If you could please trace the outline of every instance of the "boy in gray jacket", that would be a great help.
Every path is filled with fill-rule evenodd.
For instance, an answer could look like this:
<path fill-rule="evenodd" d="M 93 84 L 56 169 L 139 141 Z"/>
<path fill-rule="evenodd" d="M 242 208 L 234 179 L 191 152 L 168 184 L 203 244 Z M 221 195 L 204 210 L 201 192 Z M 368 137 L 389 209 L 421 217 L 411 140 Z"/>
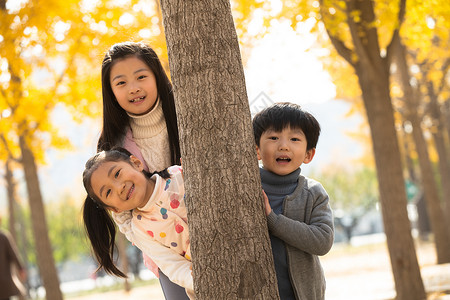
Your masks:
<path fill-rule="evenodd" d="M 292 299 L 301 300 L 325 299 L 325 277 L 318 256 L 326 254 L 331 249 L 334 238 L 333 218 L 328 196 L 321 184 L 300 174 L 302 163 L 308 164 L 313 158 L 320 131 L 320 125 L 312 115 L 302 110 L 300 106 L 290 103 L 276 103 L 257 114 L 253 120 L 253 126 L 258 158 L 263 166 L 260 170 L 261 180 L 264 191 L 265 207 L 280 296 L 282 300 Z"/>

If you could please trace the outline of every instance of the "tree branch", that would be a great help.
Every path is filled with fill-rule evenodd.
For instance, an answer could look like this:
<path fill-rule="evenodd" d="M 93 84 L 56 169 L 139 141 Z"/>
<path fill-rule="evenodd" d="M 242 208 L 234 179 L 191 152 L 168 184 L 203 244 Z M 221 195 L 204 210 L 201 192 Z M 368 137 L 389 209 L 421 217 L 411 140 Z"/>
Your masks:
<path fill-rule="evenodd" d="M 22 162 L 21 161 L 19 158 L 15 158 L 12 153 L 9 147 L 6 139 L 3 133 L 1 133 L 0 136 L 0 138 L 2 142 L 3 143 L 6 150 L 10 159 L 18 163 Z"/>
<path fill-rule="evenodd" d="M 441 69 L 442 75 L 441 80 L 438 87 L 437 91 L 437 95 L 441 94 L 446 85 L 447 81 L 446 80 L 446 75 L 449 71 L 450 67 L 450 59 L 448 58 Z"/>
<path fill-rule="evenodd" d="M 356 23 L 352 15 L 353 12 L 359 10 L 355 6 L 355 0 L 346 1 L 346 10 L 345 12 L 347 16 L 347 21 L 355 50 L 355 51 L 358 56 L 360 60 L 370 65 L 371 61 L 366 50 L 366 47 L 364 46 L 359 33 L 359 28 L 362 27 L 361 21 Z M 366 31 L 363 32 L 366 33 Z"/>
<path fill-rule="evenodd" d="M 352 58 L 353 51 L 346 47 L 343 41 L 336 36 L 334 36 L 326 25 L 326 17 L 328 14 L 325 9 L 323 4 L 323 0 L 321 0 L 320 3 L 320 8 L 322 19 L 323 24 L 324 22 L 325 28 L 330 39 L 330 40 L 338 53 L 351 65 L 355 68 L 355 64 Z"/>
<path fill-rule="evenodd" d="M 386 52 L 386 58 L 385 58 L 388 64 L 389 65 L 390 65 L 392 58 L 394 54 L 391 52 L 395 51 L 395 46 L 397 42 L 400 38 L 400 36 L 399 32 L 404 20 L 405 15 L 406 11 L 406 0 L 400 0 L 399 7 L 399 11 L 397 20 L 398 24 L 395 29 L 391 40 L 387 47 Z"/>

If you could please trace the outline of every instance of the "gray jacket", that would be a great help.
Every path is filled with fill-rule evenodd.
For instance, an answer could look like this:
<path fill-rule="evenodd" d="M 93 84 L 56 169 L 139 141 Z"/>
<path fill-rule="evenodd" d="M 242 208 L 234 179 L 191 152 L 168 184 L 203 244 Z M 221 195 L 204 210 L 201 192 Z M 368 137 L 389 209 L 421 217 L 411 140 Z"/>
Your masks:
<path fill-rule="evenodd" d="M 334 239 L 334 229 L 332 212 L 329 203 L 329 198 L 325 190 L 320 183 L 300 175 L 298 179 L 298 183 L 297 187 L 292 194 L 287 196 L 283 202 L 283 214 L 277 215 L 272 211 L 267 218 L 269 230 L 271 234 L 279 238 L 285 242 L 290 278 L 298 300 L 321 300 L 325 298 L 325 277 L 318 256 L 327 254 L 332 246 Z"/>

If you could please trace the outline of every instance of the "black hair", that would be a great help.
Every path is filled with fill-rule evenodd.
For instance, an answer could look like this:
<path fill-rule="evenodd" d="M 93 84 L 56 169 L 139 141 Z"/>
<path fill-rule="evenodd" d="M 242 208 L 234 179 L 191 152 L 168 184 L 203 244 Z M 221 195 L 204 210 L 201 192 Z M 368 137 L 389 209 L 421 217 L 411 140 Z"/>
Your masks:
<path fill-rule="evenodd" d="M 134 56 L 146 63 L 146 64 L 155 75 L 158 95 L 161 102 L 169 138 L 169 142 L 171 157 L 171 165 L 180 165 L 180 157 L 181 157 L 174 97 L 172 85 L 164 70 L 160 60 L 154 50 L 149 46 L 143 43 L 127 42 L 114 44 L 107 52 L 104 57 L 102 64 L 102 76 L 103 118 L 103 128 L 97 146 L 97 151 L 109 150 L 116 146 L 120 146 L 129 126 L 129 117 L 126 112 L 119 104 L 112 90 L 110 82 L 110 74 L 112 66 L 118 61 L 125 58 Z"/>
<path fill-rule="evenodd" d="M 261 135 L 268 130 L 272 130 L 276 132 L 280 132 L 285 128 L 289 127 L 293 129 L 300 128 L 306 136 L 307 144 L 307 150 L 315 148 L 317 144 L 321 129 L 320 130 L 320 125 L 313 115 L 303 109 L 297 104 L 286 102 L 279 102 L 281 103 L 276 103 L 264 109 L 255 115 L 252 121 L 255 141 L 256 144 L 259 148 Z"/>
<path fill-rule="evenodd" d="M 108 151 L 103 151 L 98 153 L 92 157 L 86 162 L 85 169 L 83 173 L 83 183 L 87 193 L 88 194 L 83 205 L 83 216 L 84 226 L 88 237 L 91 243 L 95 258 L 99 264 L 98 270 L 102 268 L 109 274 L 121 277 L 128 277 L 116 267 L 114 262 L 115 244 L 116 229 L 115 224 L 108 210 L 108 206 L 102 202 L 95 194 L 91 185 L 91 178 L 93 173 L 102 163 L 110 161 L 124 161 L 131 164 L 130 156 L 130 152 L 123 148 L 116 147 Z M 144 170 L 143 172 L 146 178 L 150 179 L 155 173 L 166 179 L 171 176 L 166 169 L 160 172 L 150 173 Z"/>

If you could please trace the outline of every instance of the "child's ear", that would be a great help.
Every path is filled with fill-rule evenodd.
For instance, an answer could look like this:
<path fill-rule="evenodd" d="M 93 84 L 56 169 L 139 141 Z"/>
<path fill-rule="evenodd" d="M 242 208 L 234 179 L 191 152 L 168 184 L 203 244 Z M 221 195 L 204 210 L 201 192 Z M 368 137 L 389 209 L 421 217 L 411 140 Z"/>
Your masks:
<path fill-rule="evenodd" d="M 143 164 L 138 158 L 133 155 L 131 155 L 130 158 L 131 164 L 140 171 L 142 171 L 144 168 Z"/>
<path fill-rule="evenodd" d="M 256 146 L 257 158 L 258 160 L 262 160 L 261 159 L 260 151 L 258 146 Z"/>
<path fill-rule="evenodd" d="M 307 149 L 303 163 L 306 164 L 307 164 L 312 161 L 313 158 L 315 154 L 315 150 L 317 149 L 313 148 L 308 150 Z"/>

